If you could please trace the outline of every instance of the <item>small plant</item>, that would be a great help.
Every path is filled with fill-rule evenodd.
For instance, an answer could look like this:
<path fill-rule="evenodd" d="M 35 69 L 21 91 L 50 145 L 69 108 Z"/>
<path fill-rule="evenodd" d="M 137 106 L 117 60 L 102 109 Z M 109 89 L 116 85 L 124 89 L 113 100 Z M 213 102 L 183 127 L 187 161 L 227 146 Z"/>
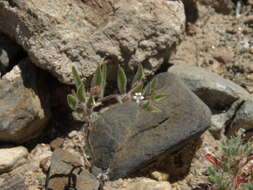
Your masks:
<path fill-rule="evenodd" d="M 105 102 L 114 99 L 121 103 L 132 101 L 134 101 L 144 109 L 154 112 L 158 112 L 160 111 L 154 104 L 154 102 L 159 101 L 167 97 L 167 94 L 158 94 L 154 92 L 157 87 L 157 79 L 154 79 L 151 81 L 144 87 L 143 78 L 144 77 L 143 68 L 141 64 L 139 64 L 137 71 L 130 85 L 128 85 L 127 77 L 125 72 L 121 66 L 118 67 L 117 78 L 117 83 L 119 94 L 114 94 L 105 96 L 106 83 L 107 75 L 107 65 L 102 63 L 97 69 L 92 79 L 90 89 L 87 91 L 82 80 L 75 67 L 72 68 L 72 73 L 74 80 L 75 86 L 75 90 L 71 91 L 73 92 L 67 96 L 67 100 L 70 107 L 75 113 L 76 116 L 87 123 L 89 129 L 95 129 L 95 122 L 98 117 L 98 112 L 94 109 L 100 106 Z"/>
<path fill-rule="evenodd" d="M 252 145 L 250 142 L 244 143 L 242 137 L 242 135 L 238 135 L 222 142 L 222 157 L 218 158 L 214 156 L 210 153 L 206 153 L 205 156 L 209 161 L 213 167 L 208 168 L 207 174 L 210 181 L 213 185 L 211 189 L 216 190 L 253 190 L 253 154 Z"/>

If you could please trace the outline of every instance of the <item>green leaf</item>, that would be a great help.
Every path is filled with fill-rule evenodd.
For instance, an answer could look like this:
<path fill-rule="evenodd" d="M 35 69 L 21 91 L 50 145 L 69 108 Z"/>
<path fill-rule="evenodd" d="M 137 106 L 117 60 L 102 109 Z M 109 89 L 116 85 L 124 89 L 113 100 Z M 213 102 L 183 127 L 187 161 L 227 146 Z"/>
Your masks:
<path fill-rule="evenodd" d="M 74 95 L 69 95 L 67 96 L 67 100 L 69 107 L 73 110 L 75 110 L 78 103 L 78 100 L 76 96 Z"/>
<path fill-rule="evenodd" d="M 78 89 L 76 94 L 79 101 L 81 102 L 85 101 L 86 92 L 85 88 L 83 84 L 81 84 Z"/>
<path fill-rule="evenodd" d="M 149 105 L 146 109 L 151 112 L 156 113 L 161 112 L 161 110 L 155 106 L 151 104 L 149 104 Z"/>
<path fill-rule="evenodd" d="M 142 92 L 143 87 L 143 83 L 139 83 L 141 84 L 137 84 L 130 92 L 133 94 L 140 92 Z"/>
<path fill-rule="evenodd" d="M 95 104 L 95 101 L 93 96 L 90 96 L 87 102 L 87 107 L 90 108 Z"/>
<path fill-rule="evenodd" d="M 104 93 L 106 85 L 107 75 L 107 65 L 105 64 L 104 63 L 101 67 L 102 77 L 101 92 L 100 97 L 104 97 Z"/>
<path fill-rule="evenodd" d="M 168 97 L 169 95 L 168 94 L 164 94 L 160 93 L 162 94 L 157 94 L 153 96 L 153 99 L 156 101 L 160 101 Z"/>
<path fill-rule="evenodd" d="M 157 78 L 154 78 L 151 82 L 151 92 L 152 94 L 157 87 Z"/>
<path fill-rule="evenodd" d="M 93 88 L 98 86 L 101 87 L 102 85 L 102 80 L 103 76 L 101 68 L 101 66 L 98 66 L 96 71 L 92 79 L 91 86 Z"/>
<path fill-rule="evenodd" d="M 142 64 L 139 64 L 138 67 L 137 71 L 134 78 L 132 82 L 132 87 L 133 87 L 137 84 L 135 83 L 141 82 L 142 79 L 144 75 L 143 68 Z"/>
<path fill-rule="evenodd" d="M 73 65 L 72 69 L 72 73 L 74 80 L 76 88 L 76 89 L 80 88 L 78 87 L 83 84 L 79 74 L 78 73 L 75 67 Z"/>
<path fill-rule="evenodd" d="M 154 91 L 157 85 L 157 79 L 156 78 L 152 80 L 146 85 L 146 88 L 145 86 L 143 94 L 144 96 L 145 97 L 151 95 Z"/>
<path fill-rule="evenodd" d="M 141 105 L 142 108 L 150 112 L 152 112 L 156 113 L 161 112 L 161 110 L 155 106 L 149 101 L 144 101 Z"/>
<path fill-rule="evenodd" d="M 126 75 L 122 67 L 119 66 L 118 69 L 117 78 L 117 82 L 118 88 L 120 93 L 122 94 L 126 93 L 127 79 Z"/>
<path fill-rule="evenodd" d="M 104 64 L 101 66 L 102 78 L 102 87 L 105 87 L 106 86 L 107 74 L 107 66 L 108 65 Z"/>

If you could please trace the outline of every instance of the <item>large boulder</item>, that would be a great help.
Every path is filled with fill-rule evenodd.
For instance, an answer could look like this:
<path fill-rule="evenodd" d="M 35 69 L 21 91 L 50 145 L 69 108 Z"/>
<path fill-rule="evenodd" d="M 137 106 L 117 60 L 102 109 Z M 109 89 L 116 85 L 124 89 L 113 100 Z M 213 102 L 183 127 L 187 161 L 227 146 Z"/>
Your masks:
<path fill-rule="evenodd" d="M 49 102 L 50 100 L 48 90 L 46 83 L 46 79 L 44 73 L 39 70 L 32 65 L 27 58 L 18 65 L 13 68 L 11 72 L 7 73 L 0 82 L 0 141 L 10 142 L 17 143 L 22 143 L 31 139 L 39 135 L 42 130 L 46 125 L 50 117 L 50 111 Z"/>
<path fill-rule="evenodd" d="M 181 78 L 190 89 L 204 102 L 209 106 L 214 113 L 223 111 L 228 109 L 232 104 L 234 102 L 239 99 L 246 99 L 250 96 L 248 92 L 240 86 L 227 79 L 223 78 L 217 74 L 206 70 L 202 68 L 185 64 L 176 64 L 169 68 L 168 72 L 176 75 Z"/>
<path fill-rule="evenodd" d="M 109 0 L 97 1 L 65 0 L 64 2 L 60 0 L 51 1 L 49 0 L 38 0 L 21 1 L 14 0 L 10 1 L 0 1 L 0 21 L 0 31 L 14 39 L 27 51 L 33 63 L 40 67 L 49 71 L 63 83 L 71 83 L 72 79 L 70 72 L 72 66 L 76 66 L 80 71 L 85 79 L 93 74 L 97 66 L 105 59 L 110 59 L 112 63 L 119 63 L 126 64 L 130 67 L 139 63 L 143 63 L 147 71 L 155 71 L 166 60 L 178 41 L 180 36 L 184 31 L 185 17 L 183 4 L 178 1 L 150 0 L 143 1 L 141 0 Z"/>
<path fill-rule="evenodd" d="M 197 137 L 208 128 L 211 115 L 207 106 L 184 85 L 182 81 L 178 79 L 175 75 L 167 73 L 157 74 L 158 83 L 157 92 L 169 94 L 169 97 L 159 102 L 157 105 L 161 111 L 157 113 L 149 112 L 141 108 L 134 102 L 122 104 L 117 104 L 101 113 L 101 117 L 96 121 L 96 130 L 91 132 L 88 138 L 92 156 L 95 165 L 100 168 L 104 169 L 108 169 L 110 178 L 115 179 L 120 177 L 124 177 L 143 167 L 151 161 L 162 155 L 165 152 L 170 153 L 180 148 L 184 143 Z"/>

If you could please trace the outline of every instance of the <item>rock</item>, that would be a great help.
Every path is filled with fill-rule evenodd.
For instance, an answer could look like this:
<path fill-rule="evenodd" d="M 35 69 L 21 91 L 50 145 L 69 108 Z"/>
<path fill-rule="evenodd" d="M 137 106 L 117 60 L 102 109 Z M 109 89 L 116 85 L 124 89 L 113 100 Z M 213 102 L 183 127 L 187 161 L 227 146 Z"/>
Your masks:
<path fill-rule="evenodd" d="M 3 190 L 28 190 L 27 186 L 25 184 L 23 179 L 17 176 L 11 176 L 5 175 L 4 177 L 0 176 L 0 189 Z"/>
<path fill-rule="evenodd" d="M 157 171 L 153 171 L 151 174 L 152 178 L 156 179 L 158 181 L 168 181 L 169 179 L 169 174 L 163 172 Z"/>
<path fill-rule="evenodd" d="M 243 101 L 244 100 L 240 99 L 236 101 L 232 104 L 232 105 L 227 111 L 223 113 L 217 114 L 212 115 L 211 121 L 211 125 L 209 129 L 208 129 L 211 133 L 216 139 L 220 139 L 224 137 L 226 131 L 225 130 L 231 123 L 231 122 L 237 111 L 240 107 L 242 105 Z"/>
<path fill-rule="evenodd" d="M 180 148 L 182 144 L 198 136 L 208 128 L 210 119 L 210 111 L 207 106 L 198 99 L 175 75 L 168 73 L 162 73 L 157 76 L 158 82 L 157 92 L 169 94 L 169 98 L 163 100 L 157 104 L 161 112 L 157 113 L 153 113 L 142 109 L 134 102 L 122 104 L 117 104 L 102 113 L 100 117 L 95 124 L 97 129 L 89 134 L 89 144 L 94 159 L 94 163 L 97 167 L 110 170 L 109 176 L 112 180 L 120 177 L 124 177 L 134 172 L 167 151 L 169 153 Z"/>
<path fill-rule="evenodd" d="M 59 149 L 56 149 L 53 154 L 51 162 L 50 170 L 48 178 L 47 190 L 59 190 L 68 189 L 72 188 L 78 190 L 98 190 L 99 186 L 99 183 L 96 178 L 85 169 L 82 166 L 81 160 L 79 158 L 72 154 L 67 151 Z"/>
<path fill-rule="evenodd" d="M 248 100 L 243 101 L 235 113 L 235 115 L 230 125 L 227 129 L 227 135 L 230 136 L 234 136 L 240 128 L 245 129 L 247 135 L 247 131 L 251 132 L 250 131 L 253 129 L 253 99 L 250 99 Z"/>
<path fill-rule="evenodd" d="M 23 58 L 24 58 L 25 54 L 20 46 L 19 46 L 12 41 L 6 36 L 2 34 L 0 34 L 0 74 L 1 72 L 0 76 L 6 73 L 7 72 Z"/>
<path fill-rule="evenodd" d="M 22 143 L 27 141 L 33 138 L 38 136 L 42 130 L 46 125 L 50 117 L 49 97 L 48 90 L 46 84 L 46 79 L 44 73 L 42 73 L 31 64 L 29 60 L 24 60 L 9 73 L 4 76 L 2 81 L 0 79 L 0 100 L 0 141 L 10 142 L 17 143 Z"/>
<path fill-rule="evenodd" d="M 250 96 L 248 92 L 244 89 L 238 85 L 227 79 L 225 79 L 218 75 L 214 73 L 208 71 L 202 68 L 197 67 L 185 64 L 176 64 L 169 68 L 169 73 L 173 73 L 182 79 L 185 83 L 203 102 L 207 104 L 214 113 L 223 111 L 229 108 L 232 104 L 234 102 L 238 99 L 246 99 Z"/>
<path fill-rule="evenodd" d="M 27 159 L 28 154 L 28 150 L 24 147 L 20 146 L 16 147 L 8 148 L 0 148 L 0 156 L 1 154 L 0 161 L 0 173 L 2 173 L 10 171 L 15 168 L 25 163 Z"/>
<path fill-rule="evenodd" d="M 82 75 L 85 79 L 93 74 L 98 64 L 102 63 L 104 59 L 108 59 L 113 63 L 118 63 L 127 64 L 131 67 L 138 64 L 143 63 L 148 72 L 153 72 L 158 69 L 161 64 L 168 59 L 168 56 L 174 48 L 174 44 L 178 42 L 180 35 L 184 32 L 185 18 L 183 5 L 178 1 L 151 0 L 147 1 L 135 0 L 130 1 L 126 0 L 115 0 L 111 1 L 107 0 L 101 2 L 68 0 L 64 1 L 63 4 L 61 0 L 53 1 L 48 0 L 38 1 L 34 0 L 30 1 L 19 1 L 15 0 L 10 2 L 6 1 L 0 1 L 0 18 L 5 18 L 0 20 L 0 31 L 14 39 L 27 51 L 33 63 L 40 67 L 49 71 L 63 83 L 72 83 L 71 71 L 71 67 L 75 66 L 80 70 Z"/>
<path fill-rule="evenodd" d="M 52 154 L 53 154 L 51 150 L 49 145 L 45 144 L 37 144 L 35 148 L 31 151 L 28 158 L 29 158 L 29 161 L 33 166 L 38 168 L 42 166 L 44 167 L 46 167 L 41 169 L 45 169 L 49 163 L 49 160 L 51 160 Z"/>
<path fill-rule="evenodd" d="M 125 180 L 120 179 L 116 181 L 112 181 L 106 182 L 103 188 L 105 189 L 103 190 L 171 190 L 172 188 L 170 183 L 168 182 L 158 182 L 154 180 L 147 178 L 136 178 L 134 179 L 123 179 Z"/>
<path fill-rule="evenodd" d="M 216 12 L 224 14 L 229 14 L 233 11 L 235 6 L 232 0 L 217 0 L 219 1 L 215 0 L 198 0 L 198 2 L 204 5 L 210 6 L 214 8 Z"/>
<path fill-rule="evenodd" d="M 233 53 L 233 52 L 227 49 L 222 48 L 219 48 L 215 49 L 215 50 L 213 54 L 214 59 L 215 59 L 219 62 L 225 64 L 230 64 L 232 62 L 234 54 Z"/>

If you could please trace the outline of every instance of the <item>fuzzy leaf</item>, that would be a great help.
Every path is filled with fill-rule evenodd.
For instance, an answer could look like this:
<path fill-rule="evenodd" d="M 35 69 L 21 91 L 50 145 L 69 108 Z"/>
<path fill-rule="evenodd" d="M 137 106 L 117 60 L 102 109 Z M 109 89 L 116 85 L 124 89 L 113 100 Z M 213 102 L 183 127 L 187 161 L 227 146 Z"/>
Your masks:
<path fill-rule="evenodd" d="M 138 92 L 142 92 L 143 87 L 143 83 L 141 83 L 137 85 L 131 90 L 132 95 L 133 94 L 138 93 Z"/>
<path fill-rule="evenodd" d="M 100 97 L 103 97 L 104 95 L 105 87 L 106 87 L 107 73 L 107 65 L 105 64 L 104 63 L 101 67 L 102 77 L 101 92 Z"/>
<path fill-rule="evenodd" d="M 103 76 L 101 68 L 101 66 L 98 66 L 96 71 L 95 74 L 92 79 L 91 86 L 93 88 L 98 86 L 101 87 L 102 85 L 102 80 Z"/>
<path fill-rule="evenodd" d="M 151 82 L 151 86 L 150 84 L 151 88 L 151 93 L 155 92 L 154 91 L 157 87 L 157 78 L 154 78 Z"/>
<path fill-rule="evenodd" d="M 138 67 L 137 71 L 134 78 L 132 82 L 132 87 L 134 87 L 137 82 L 141 82 L 142 79 L 144 74 L 143 69 L 143 68 L 142 64 L 139 64 Z"/>
<path fill-rule="evenodd" d="M 146 88 L 145 86 L 143 94 L 145 97 L 151 95 L 154 91 L 157 85 L 157 79 L 156 78 L 152 80 L 146 85 Z"/>
<path fill-rule="evenodd" d="M 164 94 L 160 93 L 162 94 L 157 94 L 153 96 L 153 99 L 156 101 L 160 101 L 168 97 L 169 95 L 168 94 Z"/>
<path fill-rule="evenodd" d="M 117 78 L 117 82 L 118 88 L 120 93 L 122 94 L 126 93 L 127 79 L 126 75 L 122 67 L 119 66 L 118 69 Z"/>
<path fill-rule="evenodd" d="M 87 107 L 90 108 L 95 104 L 95 101 L 93 96 L 90 96 L 87 102 Z"/>
<path fill-rule="evenodd" d="M 106 86 L 107 74 L 107 66 L 108 65 L 104 64 L 101 66 L 102 78 L 102 87 L 105 87 Z"/>
<path fill-rule="evenodd" d="M 148 111 L 156 113 L 161 112 L 161 110 L 155 106 L 151 104 L 148 104 L 150 105 L 146 108 Z"/>
<path fill-rule="evenodd" d="M 79 74 L 78 73 L 75 67 L 72 67 L 72 73 L 74 80 L 76 88 L 76 89 L 80 88 L 78 87 L 83 84 Z"/>
<path fill-rule="evenodd" d="M 86 92 L 85 88 L 83 84 L 81 84 L 78 89 L 76 94 L 79 101 L 81 102 L 85 101 Z"/>
<path fill-rule="evenodd" d="M 78 98 L 74 95 L 69 95 L 68 94 L 67 99 L 68 104 L 72 110 L 75 110 L 78 103 Z"/>

